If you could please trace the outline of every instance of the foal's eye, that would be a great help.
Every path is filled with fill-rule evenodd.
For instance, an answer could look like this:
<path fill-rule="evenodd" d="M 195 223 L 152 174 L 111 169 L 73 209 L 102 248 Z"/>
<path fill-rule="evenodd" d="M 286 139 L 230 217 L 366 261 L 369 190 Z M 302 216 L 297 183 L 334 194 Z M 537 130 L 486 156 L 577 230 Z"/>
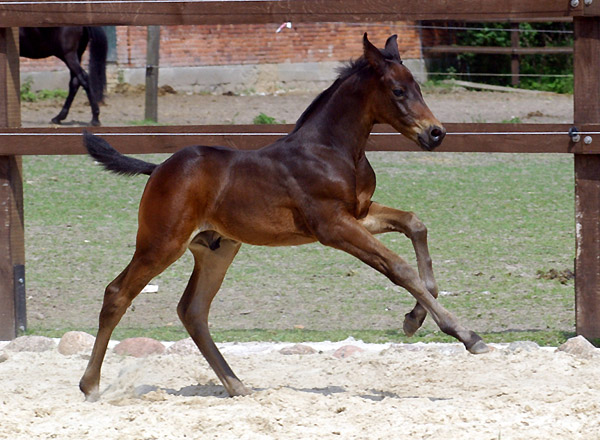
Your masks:
<path fill-rule="evenodd" d="M 405 90 L 403 89 L 395 89 L 394 88 L 393 93 L 396 97 L 404 97 L 405 95 Z"/>

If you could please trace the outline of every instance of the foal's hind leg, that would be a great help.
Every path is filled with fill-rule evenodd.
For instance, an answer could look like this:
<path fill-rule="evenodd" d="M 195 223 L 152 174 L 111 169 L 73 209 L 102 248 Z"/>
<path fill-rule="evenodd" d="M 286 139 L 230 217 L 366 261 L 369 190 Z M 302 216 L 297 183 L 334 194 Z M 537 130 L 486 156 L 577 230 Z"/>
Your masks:
<path fill-rule="evenodd" d="M 208 316 L 211 303 L 221 285 L 227 270 L 241 246 L 239 242 L 222 238 L 212 231 L 202 234 L 190 245 L 190 249 L 194 256 L 195 262 L 195 267 L 185 291 L 178 305 L 178 315 L 194 341 L 223 384 L 230 396 L 244 395 L 250 392 L 232 371 L 215 344 L 210 334 L 208 326 Z"/>
<path fill-rule="evenodd" d="M 181 256 L 184 250 L 178 250 L 162 253 L 160 249 L 155 249 L 156 252 L 141 254 L 136 252 L 131 262 L 125 269 L 106 289 L 99 320 L 99 328 L 90 359 L 85 372 L 80 381 L 80 388 L 88 401 L 96 401 L 99 397 L 99 384 L 102 364 L 112 332 L 133 300 L 150 281 Z"/>
<path fill-rule="evenodd" d="M 396 231 L 405 234 L 412 242 L 416 255 L 419 275 L 428 290 L 434 298 L 438 298 L 438 287 L 433 273 L 432 262 L 428 248 L 427 239 L 427 229 L 414 213 L 394 209 L 372 202 L 367 217 L 359 221 L 373 234 Z M 418 301 L 412 311 L 405 315 L 403 330 L 407 336 L 412 336 L 421 326 L 427 314 L 426 310 Z"/>

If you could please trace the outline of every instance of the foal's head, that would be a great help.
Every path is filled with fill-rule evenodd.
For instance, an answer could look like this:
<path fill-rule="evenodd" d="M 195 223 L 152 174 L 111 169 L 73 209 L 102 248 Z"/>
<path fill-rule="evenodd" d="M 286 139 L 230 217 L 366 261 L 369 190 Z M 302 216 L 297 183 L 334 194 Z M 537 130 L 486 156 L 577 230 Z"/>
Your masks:
<path fill-rule="evenodd" d="M 383 50 L 378 49 L 368 40 L 366 32 L 363 38 L 364 58 L 377 75 L 377 91 L 374 98 L 372 110 L 376 122 L 387 123 L 426 150 L 432 150 L 441 144 L 446 132 L 439 120 L 434 116 L 424 101 L 418 84 L 409 70 L 403 64 L 399 54 L 396 35 L 391 36 L 387 41 Z"/>

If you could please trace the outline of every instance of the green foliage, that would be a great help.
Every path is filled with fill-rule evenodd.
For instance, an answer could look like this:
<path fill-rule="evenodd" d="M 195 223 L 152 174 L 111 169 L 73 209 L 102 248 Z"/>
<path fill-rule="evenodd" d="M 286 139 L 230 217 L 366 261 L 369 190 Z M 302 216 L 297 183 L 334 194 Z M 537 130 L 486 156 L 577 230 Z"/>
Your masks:
<path fill-rule="evenodd" d="M 283 124 L 286 122 L 284 121 L 280 121 L 276 120 L 276 118 L 269 116 L 264 113 L 261 112 L 260 114 L 253 119 L 253 123 L 257 125 L 268 124 Z"/>
<path fill-rule="evenodd" d="M 161 124 L 157 121 L 155 121 L 151 119 L 144 119 L 142 120 L 137 120 L 129 121 L 128 120 L 127 125 L 138 126 L 154 126 L 163 125 L 165 124 Z"/>
<path fill-rule="evenodd" d="M 50 90 L 44 89 L 36 92 L 32 90 L 32 80 L 28 78 L 21 85 L 20 91 L 21 101 L 26 102 L 33 102 L 57 98 L 66 98 L 69 93 L 65 90 L 60 89 Z"/>
<path fill-rule="evenodd" d="M 562 93 L 573 93 L 573 76 L 562 77 L 546 76 L 544 75 L 572 75 L 573 69 L 573 56 L 568 54 L 520 55 L 520 73 L 524 75 L 541 75 L 532 77 L 521 76 L 519 87 Z M 519 23 L 519 46 L 524 47 L 560 47 L 573 45 L 573 34 L 563 31 L 572 31 L 573 27 L 572 23 Z M 497 55 L 464 53 L 458 55 L 453 59 L 449 59 L 444 67 L 445 71 L 457 71 L 463 73 L 511 74 L 511 55 Z M 510 23 L 470 23 L 466 26 L 474 29 L 457 32 L 454 43 L 461 46 L 488 46 L 511 47 L 511 40 Z M 511 81 L 510 76 L 472 76 L 475 81 L 508 86 Z"/>

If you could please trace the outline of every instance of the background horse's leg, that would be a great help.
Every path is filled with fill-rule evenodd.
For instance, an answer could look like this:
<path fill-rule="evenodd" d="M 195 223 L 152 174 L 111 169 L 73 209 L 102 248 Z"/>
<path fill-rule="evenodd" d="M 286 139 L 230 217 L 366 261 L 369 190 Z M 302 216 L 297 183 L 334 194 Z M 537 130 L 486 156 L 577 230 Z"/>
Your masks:
<path fill-rule="evenodd" d="M 194 256 L 195 262 L 195 267 L 185 291 L 178 305 L 178 315 L 194 341 L 223 384 L 230 396 L 244 395 L 250 392 L 236 376 L 231 369 L 216 346 L 210 334 L 208 326 L 208 316 L 211 303 L 221 285 L 227 270 L 241 246 L 239 242 L 223 239 L 215 233 L 210 232 L 201 235 L 190 245 L 190 249 Z"/>
<path fill-rule="evenodd" d="M 100 126 L 99 115 L 99 106 L 89 83 L 89 79 L 87 74 L 80 64 L 80 59 L 76 52 L 72 51 L 65 55 L 63 60 L 69 69 L 71 74 L 71 80 L 69 84 L 69 94 L 61 111 L 52 121 L 59 124 L 66 117 L 79 86 L 82 86 L 86 92 L 92 113 L 92 119 L 89 125 L 96 126 Z"/>
<path fill-rule="evenodd" d="M 99 320 L 99 328 L 90 359 L 85 372 L 80 381 L 80 388 L 88 401 L 96 401 L 99 397 L 99 387 L 101 368 L 110 338 L 114 329 L 133 300 L 150 281 L 181 256 L 184 250 L 170 251 L 159 249 L 153 249 L 153 252 L 143 253 L 136 253 L 128 266 L 106 289 Z"/>
<path fill-rule="evenodd" d="M 342 217 L 338 215 L 330 215 L 337 220 L 331 222 L 319 215 L 314 224 L 317 237 L 321 243 L 348 252 L 388 277 L 394 283 L 408 290 L 415 298 L 431 315 L 439 327 L 443 332 L 456 338 L 463 343 L 470 352 L 476 354 L 487 352 L 489 349 L 480 336 L 460 325 L 456 317 L 442 306 L 430 293 L 416 271 L 403 259 L 388 249 L 380 242 L 361 224 L 354 218 L 348 215 Z M 335 210 L 338 214 L 341 210 Z"/>
<path fill-rule="evenodd" d="M 52 118 L 51 122 L 55 124 L 60 124 L 67 116 L 75 96 L 80 86 L 80 83 L 75 74 L 70 70 L 69 92 L 64 104 L 61 110 L 58 115 Z"/>
<path fill-rule="evenodd" d="M 412 242 L 416 255 L 419 275 L 434 298 L 438 298 L 438 287 L 433 273 L 432 262 L 428 248 L 427 239 L 427 228 L 414 213 L 395 209 L 373 202 L 369 209 L 368 215 L 359 221 L 373 234 L 397 231 L 405 234 Z M 405 315 L 403 330 L 407 336 L 412 336 L 421 326 L 427 314 L 426 310 L 418 301 L 412 311 Z"/>

